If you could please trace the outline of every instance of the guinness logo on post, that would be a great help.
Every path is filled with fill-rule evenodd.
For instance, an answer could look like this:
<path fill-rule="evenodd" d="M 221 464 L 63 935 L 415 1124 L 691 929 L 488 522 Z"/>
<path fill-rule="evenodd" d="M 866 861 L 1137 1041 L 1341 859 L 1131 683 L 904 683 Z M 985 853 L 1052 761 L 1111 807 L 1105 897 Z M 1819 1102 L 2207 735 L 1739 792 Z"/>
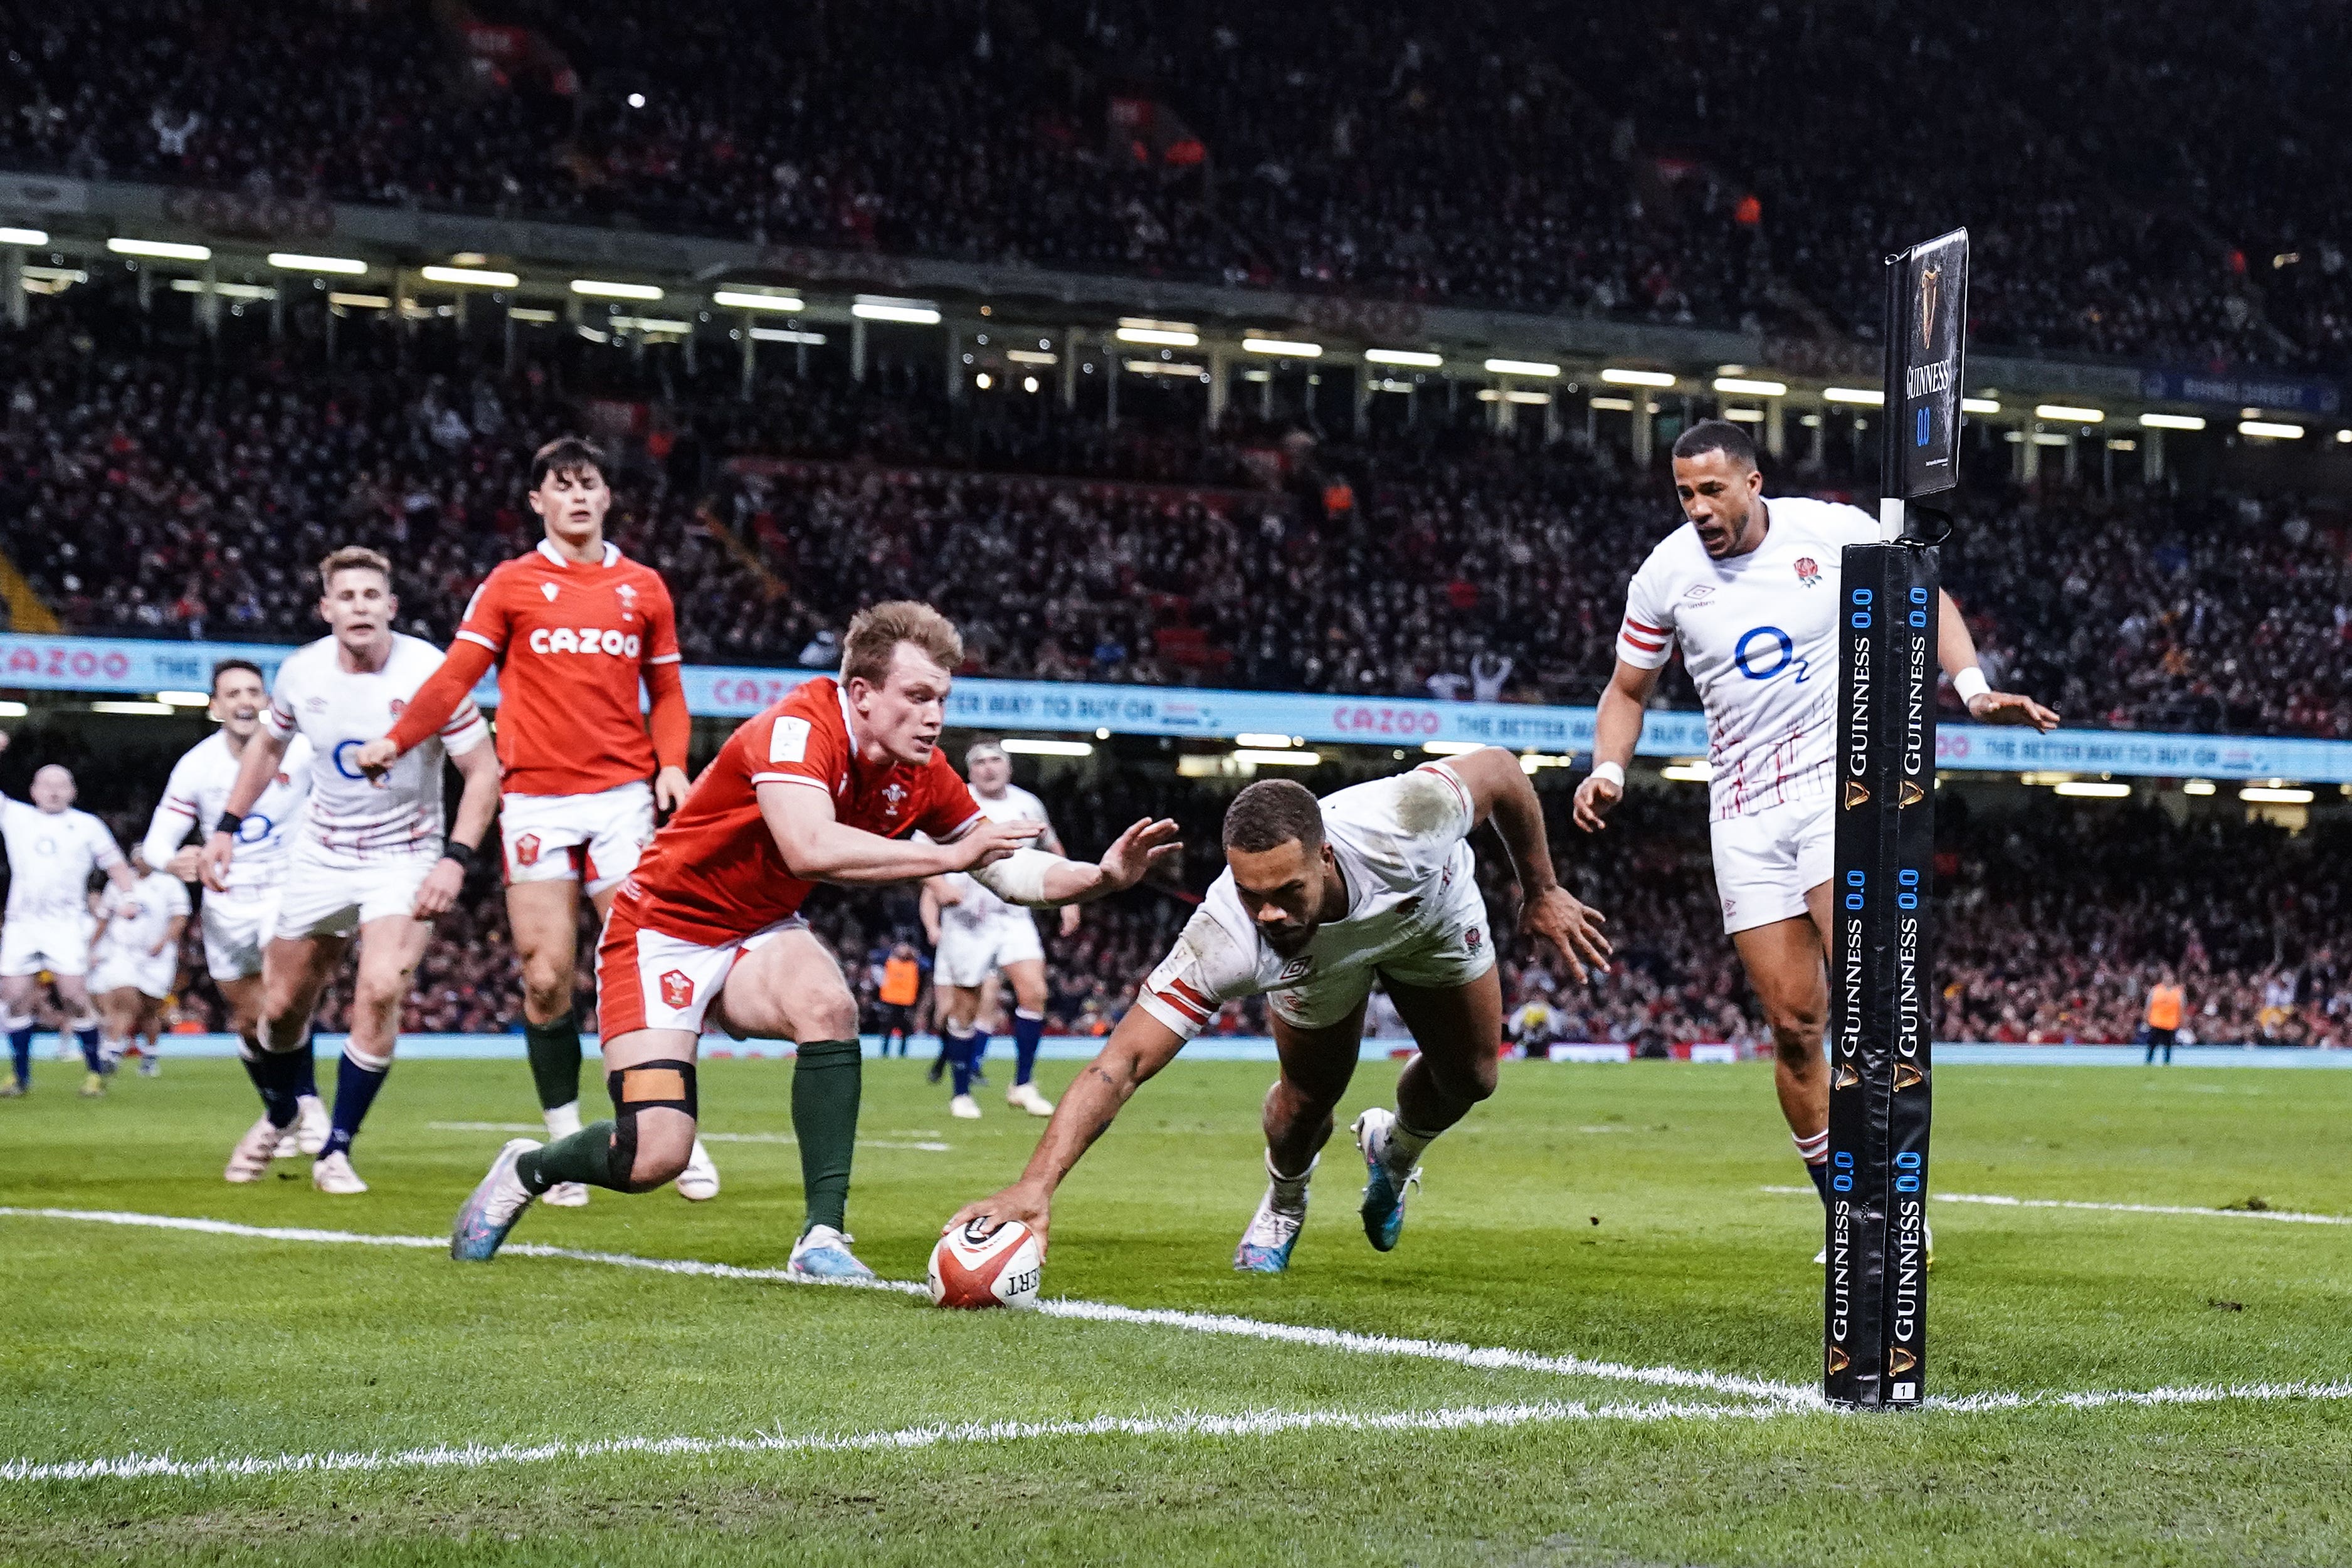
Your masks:
<path fill-rule="evenodd" d="M 1933 264 L 1922 268 L 1919 277 L 1919 310 L 1920 330 L 1923 349 L 1932 348 L 1934 340 L 1934 322 L 1938 298 L 1941 268 Z"/>
<path fill-rule="evenodd" d="M 1853 1065 L 1842 1063 L 1838 1070 L 1833 1086 L 1841 1090 L 1852 1087 L 1861 1082 L 1857 1070 Z"/>
<path fill-rule="evenodd" d="M 1899 1346 L 1889 1349 L 1887 1370 L 1889 1376 L 1899 1376 L 1913 1370 L 1917 1365 L 1917 1357 L 1913 1352 Z"/>
<path fill-rule="evenodd" d="M 1907 808 L 1920 803 L 1925 798 L 1925 793 L 1918 783 L 1906 779 L 1902 782 L 1899 793 L 1899 808 Z"/>
<path fill-rule="evenodd" d="M 1843 808 L 1849 810 L 1868 802 L 1871 797 L 1867 787 L 1858 780 L 1849 779 L 1844 782 Z"/>
<path fill-rule="evenodd" d="M 1893 1077 L 1893 1089 L 1898 1092 L 1916 1085 L 1923 1081 L 1923 1073 L 1916 1063 L 1909 1061 L 1898 1060 L 1895 1063 Z"/>
<path fill-rule="evenodd" d="M 1827 1372 L 1833 1375 L 1846 1370 L 1851 1364 L 1851 1357 L 1843 1348 L 1832 1344 L 1827 1351 Z"/>

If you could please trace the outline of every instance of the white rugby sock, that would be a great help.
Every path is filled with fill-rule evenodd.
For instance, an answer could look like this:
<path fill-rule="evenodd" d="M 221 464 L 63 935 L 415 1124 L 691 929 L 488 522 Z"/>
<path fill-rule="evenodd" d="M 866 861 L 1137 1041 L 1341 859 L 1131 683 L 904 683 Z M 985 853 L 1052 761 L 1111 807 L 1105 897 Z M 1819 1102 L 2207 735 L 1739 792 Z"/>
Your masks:
<path fill-rule="evenodd" d="M 1391 1123 L 1384 1154 L 1384 1163 L 1397 1172 L 1409 1172 L 1418 1162 L 1421 1155 L 1438 1134 L 1419 1133 L 1406 1125 L 1400 1117 Z"/>
<path fill-rule="evenodd" d="M 1808 1137 L 1791 1134 L 1792 1142 L 1804 1163 L 1810 1166 L 1822 1163 L 1827 1159 L 1829 1134 L 1825 1127 L 1822 1132 Z"/>
<path fill-rule="evenodd" d="M 565 1137 L 582 1130 L 582 1122 L 578 1103 L 574 1101 L 559 1106 L 545 1109 L 542 1114 L 551 1140 Z"/>
<path fill-rule="evenodd" d="M 1310 1162 L 1307 1171 L 1296 1176 L 1286 1176 L 1276 1168 L 1270 1150 L 1265 1155 L 1265 1166 L 1272 1185 L 1274 1207 L 1286 1213 L 1294 1213 L 1304 1207 L 1307 1200 L 1307 1187 L 1315 1168 L 1319 1162 L 1319 1154 Z"/>

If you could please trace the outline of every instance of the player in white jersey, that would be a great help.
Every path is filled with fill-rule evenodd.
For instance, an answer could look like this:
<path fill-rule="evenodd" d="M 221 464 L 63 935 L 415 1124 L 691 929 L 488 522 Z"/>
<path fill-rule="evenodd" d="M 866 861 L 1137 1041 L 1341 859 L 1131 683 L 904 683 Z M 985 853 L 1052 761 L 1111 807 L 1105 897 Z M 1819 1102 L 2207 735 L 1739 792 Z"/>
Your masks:
<path fill-rule="evenodd" d="M 100 1018 L 100 1057 L 110 1073 L 135 1037 L 144 1036 L 148 1041 L 141 1061 L 143 1076 L 156 1071 L 155 1044 L 163 1008 L 177 984 L 181 941 L 193 908 L 185 885 L 169 872 L 154 871 L 144 873 L 128 893 L 110 883 L 100 896 L 88 984 Z"/>
<path fill-rule="evenodd" d="M 1714 420 L 1693 426 L 1674 445 L 1674 482 L 1687 522 L 1658 544 L 1630 583 L 1613 676 L 1598 706 L 1593 770 L 1576 791 L 1575 820 L 1594 832 L 1618 800 L 1659 673 L 1679 647 L 1708 718 L 1713 863 L 1725 921 L 1775 1039 L 1777 1096 L 1801 1156 L 1825 1202 L 1829 1077 L 1822 1042 L 1828 1017 L 1829 883 L 1833 868 L 1833 730 L 1839 677 L 1837 624 L 1843 547 L 1879 539 L 1876 521 L 1857 507 L 1801 497 L 1764 497 L 1753 444 L 1738 424 Z M 2059 716 L 2026 696 L 1988 690 L 1965 620 L 1947 593 L 1940 603 L 1938 661 L 1977 722 L 2054 727 Z"/>
<path fill-rule="evenodd" d="M 992 970 L 1002 974 L 1014 996 L 1015 1081 L 1006 1094 L 1008 1106 L 1045 1117 L 1055 1109 L 1032 1082 L 1044 1021 L 1046 989 L 1045 954 L 1031 911 L 1001 899 L 967 873 L 956 873 L 925 883 L 920 914 L 935 952 L 933 979 L 938 989 L 943 1058 L 953 1069 L 951 1115 L 976 1120 L 982 1113 L 969 1090 L 985 1054 L 987 1036 L 981 1020 L 984 988 Z M 1043 802 L 1033 793 L 1011 783 L 1010 761 L 999 742 L 984 739 L 968 747 L 965 758 L 971 791 L 981 811 L 994 821 L 1033 821 L 1045 824 L 1034 845 L 1055 854 L 1064 852 Z M 1078 906 L 1067 904 L 1061 911 L 1062 935 L 1074 934 L 1080 919 Z"/>
<path fill-rule="evenodd" d="M 310 785 L 311 747 L 299 735 L 289 743 L 278 768 L 250 811 L 243 814 L 226 887 L 202 899 L 201 922 L 209 975 L 227 1008 L 244 1066 L 259 1090 L 262 1070 L 259 1028 L 264 947 L 272 933 L 289 855 Z M 192 833 L 203 838 L 222 815 L 269 696 L 261 668 L 247 660 L 231 658 L 215 664 L 209 714 L 221 727 L 175 763 L 144 841 L 133 852 L 133 860 L 143 868 L 165 869 L 186 883 L 201 880 L 201 850 L 183 845 Z M 311 1055 L 296 1052 L 297 1122 L 277 1151 L 277 1157 L 320 1154 L 330 1134 L 329 1117 L 317 1092 Z"/>
<path fill-rule="evenodd" d="M 10 876 L 4 924 L 0 924 L 0 1009 L 5 1009 L 13 1068 L 12 1082 L 0 1086 L 0 1098 L 18 1097 L 28 1091 L 34 999 L 40 974 L 47 972 L 88 1071 L 83 1093 L 103 1093 L 104 1063 L 100 1052 L 100 1032 L 84 980 L 89 963 L 89 883 L 93 871 L 103 871 L 117 887 L 128 888 L 135 879 L 109 830 L 97 817 L 72 808 L 78 791 L 70 770 L 54 764 L 37 769 L 31 783 L 32 805 L 0 796 L 0 841 L 5 841 Z M 5 752 L 10 737 L 0 732 L 0 752 Z"/>
<path fill-rule="evenodd" d="M 442 659 L 440 649 L 391 630 L 398 608 L 387 559 L 371 549 L 345 546 L 322 560 L 320 612 L 332 634 L 295 652 L 279 668 L 264 723 L 245 747 L 237 778 L 203 852 L 206 889 L 221 893 L 230 884 L 245 816 L 259 804 L 297 735 L 310 739 L 316 758 L 302 822 L 289 855 L 271 938 L 265 951 L 261 1030 L 263 1116 L 237 1145 L 225 1174 L 231 1182 L 259 1179 L 298 1113 L 291 1089 L 319 998 L 357 935 L 360 953 L 329 1138 L 313 1166 L 313 1186 L 332 1195 L 365 1192 L 348 1155 L 352 1141 L 392 1063 L 401 1009 L 436 916 L 451 907 L 496 807 L 500 776 L 486 725 L 469 700 L 428 740 L 373 779 L 352 764 L 352 754 L 386 730 Z M 442 775 L 445 752 L 465 781 L 456 818 L 445 838 Z"/>
<path fill-rule="evenodd" d="M 1223 821 L 1226 869 L 1098 1055 L 1066 1092 L 1019 1182 L 953 1217 L 984 1234 L 1017 1219 L 1045 1238 L 1054 1190 L 1140 1084 L 1159 1071 L 1232 999 L 1268 992 L 1281 1073 L 1262 1112 L 1270 1187 L 1235 1251 L 1236 1270 L 1277 1273 L 1286 1269 L 1306 1213 L 1308 1180 L 1360 1055 L 1366 1000 L 1376 979 L 1389 993 L 1420 1049 L 1398 1077 L 1396 1110 L 1367 1109 L 1353 1124 L 1368 1174 L 1360 1211 L 1368 1239 L 1382 1252 L 1396 1246 L 1422 1150 L 1496 1090 L 1504 1013 L 1492 939 L 1466 835 L 1491 818 L 1510 855 L 1523 892 L 1521 930 L 1555 946 L 1578 977 L 1608 966 L 1601 916 L 1558 885 L 1538 799 L 1516 755 L 1487 747 L 1318 800 L 1292 780 L 1260 780 L 1237 794 Z"/>

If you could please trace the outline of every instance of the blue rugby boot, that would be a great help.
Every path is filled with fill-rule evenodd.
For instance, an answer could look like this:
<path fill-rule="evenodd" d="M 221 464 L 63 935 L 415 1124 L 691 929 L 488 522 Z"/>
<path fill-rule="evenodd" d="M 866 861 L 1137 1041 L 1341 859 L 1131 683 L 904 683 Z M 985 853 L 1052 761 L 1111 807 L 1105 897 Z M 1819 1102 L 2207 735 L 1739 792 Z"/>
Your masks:
<path fill-rule="evenodd" d="M 1306 1215 L 1308 1194 L 1307 1186 L 1319 1157 L 1310 1163 L 1307 1175 L 1293 1178 L 1282 1176 L 1275 1168 L 1269 1153 L 1265 1163 L 1270 1180 L 1268 1189 L 1237 1247 L 1233 1266 L 1236 1271 L 1276 1274 L 1286 1272 Z"/>
<path fill-rule="evenodd" d="M 855 1257 L 848 1248 L 855 1238 L 830 1226 L 814 1226 L 796 1241 L 787 1262 L 787 1272 L 797 1279 L 835 1283 L 865 1283 L 877 1279 L 873 1270 Z"/>
<path fill-rule="evenodd" d="M 519 1137 L 505 1144 L 487 1174 L 459 1210 L 453 1224 L 450 1252 L 456 1261 L 490 1261 L 534 1197 L 517 1175 L 516 1164 L 522 1154 L 542 1147 L 537 1141 Z"/>
<path fill-rule="evenodd" d="M 1388 1154 L 1395 1116 L 1387 1109 L 1372 1108 L 1360 1114 L 1351 1128 L 1367 1166 L 1367 1180 L 1360 1210 L 1366 1235 L 1375 1249 L 1385 1252 L 1397 1246 L 1404 1221 L 1404 1205 L 1408 1190 L 1419 1185 L 1420 1170 L 1418 1164 L 1401 1173 L 1393 1168 Z"/>

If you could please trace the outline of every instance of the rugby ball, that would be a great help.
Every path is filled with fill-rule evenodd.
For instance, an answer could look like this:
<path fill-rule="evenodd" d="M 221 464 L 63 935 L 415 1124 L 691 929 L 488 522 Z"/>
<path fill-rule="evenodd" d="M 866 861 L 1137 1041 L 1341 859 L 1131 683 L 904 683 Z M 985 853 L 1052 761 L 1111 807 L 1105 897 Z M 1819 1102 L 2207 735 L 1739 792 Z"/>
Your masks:
<path fill-rule="evenodd" d="M 1042 1270 L 1041 1251 L 1035 1237 L 1024 1224 L 1010 1220 L 987 1236 L 981 1234 L 979 1220 L 949 1229 L 941 1238 L 931 1255 L 928 1274 L 930 1297 L 938 1306 L 959 1309 L 1005 1307 L 1026 1308 L 1035 1305 Z"/>

